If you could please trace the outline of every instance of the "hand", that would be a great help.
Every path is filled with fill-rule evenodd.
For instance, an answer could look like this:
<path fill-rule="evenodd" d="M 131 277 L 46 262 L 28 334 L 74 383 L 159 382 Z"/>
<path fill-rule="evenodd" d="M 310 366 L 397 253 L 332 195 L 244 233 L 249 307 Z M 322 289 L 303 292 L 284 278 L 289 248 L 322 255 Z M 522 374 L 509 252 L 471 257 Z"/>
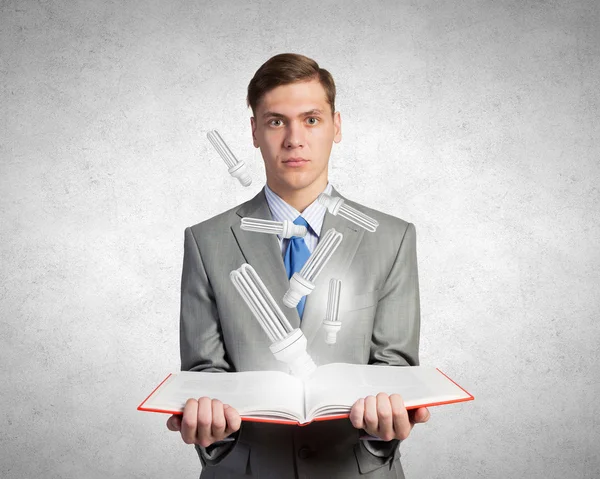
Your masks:
<path fill-rule="evenodd" d="M 191 398 L 187 400 L 184 408 L 183 415 L 172 415 L 167 421 L 167 428 L 172 431 L 179 431 L 185 444 L 198 444 L 203 447 L 207 447 L 216 442 L 222 440 L 240 429 L 241 423 L 240 415 L 236 409 L 216 399 L 211 399 L 207 397 L 202 397 L 197 400 Z"/>
<path fill-rule="evenodd" d="M 410 411 L 406 410 L 402 397 L 398 394 L 389 395 L 380 392 L 376 397 L 370 396 L 357 400 L 352 407 L 350 414 L 350 420 L 353 426 L 358 429 L 363 429 L 372 436 L 376 436 L 385 441 L 396 439 L 403 440 L 408 437 L 415 423 L 423 423 L 429 420 L 430 414 L 427 408 L 418 408 Z"/>

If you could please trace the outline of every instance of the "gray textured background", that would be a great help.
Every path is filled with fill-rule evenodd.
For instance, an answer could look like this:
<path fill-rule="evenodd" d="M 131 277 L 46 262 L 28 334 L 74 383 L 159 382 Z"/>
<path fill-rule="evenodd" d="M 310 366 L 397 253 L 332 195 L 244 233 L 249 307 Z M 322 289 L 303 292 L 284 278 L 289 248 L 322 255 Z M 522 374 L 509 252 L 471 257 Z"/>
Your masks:
<path fill-rule="evenodd" d="M 1 263 L 0 306 L 0 476 L 4 478 L 133 478 L 198 477 L 199 463 L 194 450 L 165 428 L 166 416 L 135 411 L 138 404 L 165 373 L 178 369 L 178 311 L 184 228 L 252 197 L 264 181 L 261 158 L 252 146 L 245 88 L 257 68 L 275 53 L 298 52 L 315 58 L 336 79 L 344 138 L 332 151 L 330 181 L 348 197 L 415 223 L 417 228 L 422 304 L 422 363 L 440 367 L 476 396 L 475 402 L 432 409 L 431 422 L 417 427 L 401 449 L 408 478 L 593 478 L 600 469 L 599 372 L 600 194 L 599 190 L 600 18 L 597 1 L 505 1 L 341 2 L 182 2 L 5 1 L 0 1 L 0 259 Z M 227 175 L 225 166 L 204 135 L 217 127 L 234 152 L 249 163 L 255 182 L 246 190 Z"/>

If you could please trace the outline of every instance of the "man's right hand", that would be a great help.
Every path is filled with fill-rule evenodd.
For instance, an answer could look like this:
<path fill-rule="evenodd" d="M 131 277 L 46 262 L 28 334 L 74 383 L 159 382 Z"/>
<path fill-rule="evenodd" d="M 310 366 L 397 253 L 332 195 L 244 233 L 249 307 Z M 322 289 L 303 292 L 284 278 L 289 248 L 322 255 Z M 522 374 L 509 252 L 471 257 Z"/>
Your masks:
<path fill-rule="evenodd" d="M 197 400 L 191 398 L 187 400 L 184 408 L 183 415 L 172 415 L 167 421 L 167 428 L 172 431 L 179 431 L 185 444 L 198 444 L 203 447 L 207 447 L 214 443 L 223 439 L 239 430 L 241 425 L 241 417 L 236 409 L 216 399 L 211 399 L 207 397 L 202 397 Z"/>

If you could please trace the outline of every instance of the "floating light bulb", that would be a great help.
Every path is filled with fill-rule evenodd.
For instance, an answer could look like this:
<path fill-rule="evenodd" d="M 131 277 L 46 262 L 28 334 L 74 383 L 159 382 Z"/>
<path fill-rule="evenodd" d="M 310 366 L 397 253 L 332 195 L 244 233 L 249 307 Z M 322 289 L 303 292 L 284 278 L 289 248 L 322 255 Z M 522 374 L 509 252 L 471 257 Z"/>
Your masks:
<path fill-rule="evenodd" d="M 329 196 L 325 193 L 321 193 L 317 199 L 320 204 L 326 207 L 331 214 L 338 215 L 371 232 L 375 232 L 379 224 L 376 220 L 352 207 L 352 206 L 345 204 L 345 202 L 342 198 Z"/>
<path fill-rule="evenodd" d="M 300 377 L 309 376 L 317 367 L 306 350 L 307 342 L 306 338 L 300 329 L 293 329 L 282 311 L 252 266 L 244 262 L 238 269 L 231 271 L 230 278 L 235 287 L 269 338 L 272 343 L 270 349 L 276 359 L 287 364 L 292 375 Z"/>
<path fill-rule="evenodd" d="M 336 344 L 336 336 L 341 327 L 341 323 L 338 318 L 341 283 L 339 279 L 331 278 L 329 285 L 329 291 L 326 315 L 323 325 L 326 332 L 326 338 L 325 340 L 327 344 Z"/>
<path fill-rule="evenodd" d="M 292 236 L 303 237 L 307 234 L 307 228 L 303 225 L 297 225 L 288 220 L 281 221 L 283 222 L 245 217 L 241 219 L 241 230 L 271 234 L 278 234 L 282 236 L 282 238 L 291 238 Z"/>
<path fill-rule="evenodd" d="M 290 286 L 283 298 L 284 304 L 290 308 L 296 307 L 301 298 L 311 293 L 315 286 L 314 281 L 333 254 L 341 242 L 343 237 L 342 233 L 338 232 L 332 227 L 325 233 L 323 237 L 318 243 L 315 249 L 299 272 L 294 273 L 290 280 Z"/>
<path fill-rule="evenodd" d="M 228 167 L 228 171 L 230 175 L 238 179 L 243 186 L 249 186 L 252 181 L 246 169 L 246 166 L 243 160 L 238 160 L 221 137 L 217 130 L 212 130 L 207 133 L 207 137 L 224 161 Z"/>

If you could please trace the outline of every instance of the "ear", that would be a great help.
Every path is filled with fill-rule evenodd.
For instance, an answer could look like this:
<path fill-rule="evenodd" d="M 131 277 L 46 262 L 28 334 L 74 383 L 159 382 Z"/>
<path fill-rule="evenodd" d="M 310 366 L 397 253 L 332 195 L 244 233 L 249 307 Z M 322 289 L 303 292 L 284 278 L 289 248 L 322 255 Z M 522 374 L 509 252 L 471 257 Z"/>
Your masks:
<path fill-rule="evenodd" d="M 334 131 L 335 133 L 334 140 L 335 144 L 340 142 L 342 138 L 341 127 L 341 116 L 339 111 L 336 111 L 334 115 Z"/>
<path fill-rule="evenodd" d="M 251 124 L 252 135 L 253 143 L 254 147 L 257 148 L 259 147 L 256 137 L 255 132 L 256 134 L 256 129 L 257 125 L 254 117 L 252 117 L 250 118 Z"/>

